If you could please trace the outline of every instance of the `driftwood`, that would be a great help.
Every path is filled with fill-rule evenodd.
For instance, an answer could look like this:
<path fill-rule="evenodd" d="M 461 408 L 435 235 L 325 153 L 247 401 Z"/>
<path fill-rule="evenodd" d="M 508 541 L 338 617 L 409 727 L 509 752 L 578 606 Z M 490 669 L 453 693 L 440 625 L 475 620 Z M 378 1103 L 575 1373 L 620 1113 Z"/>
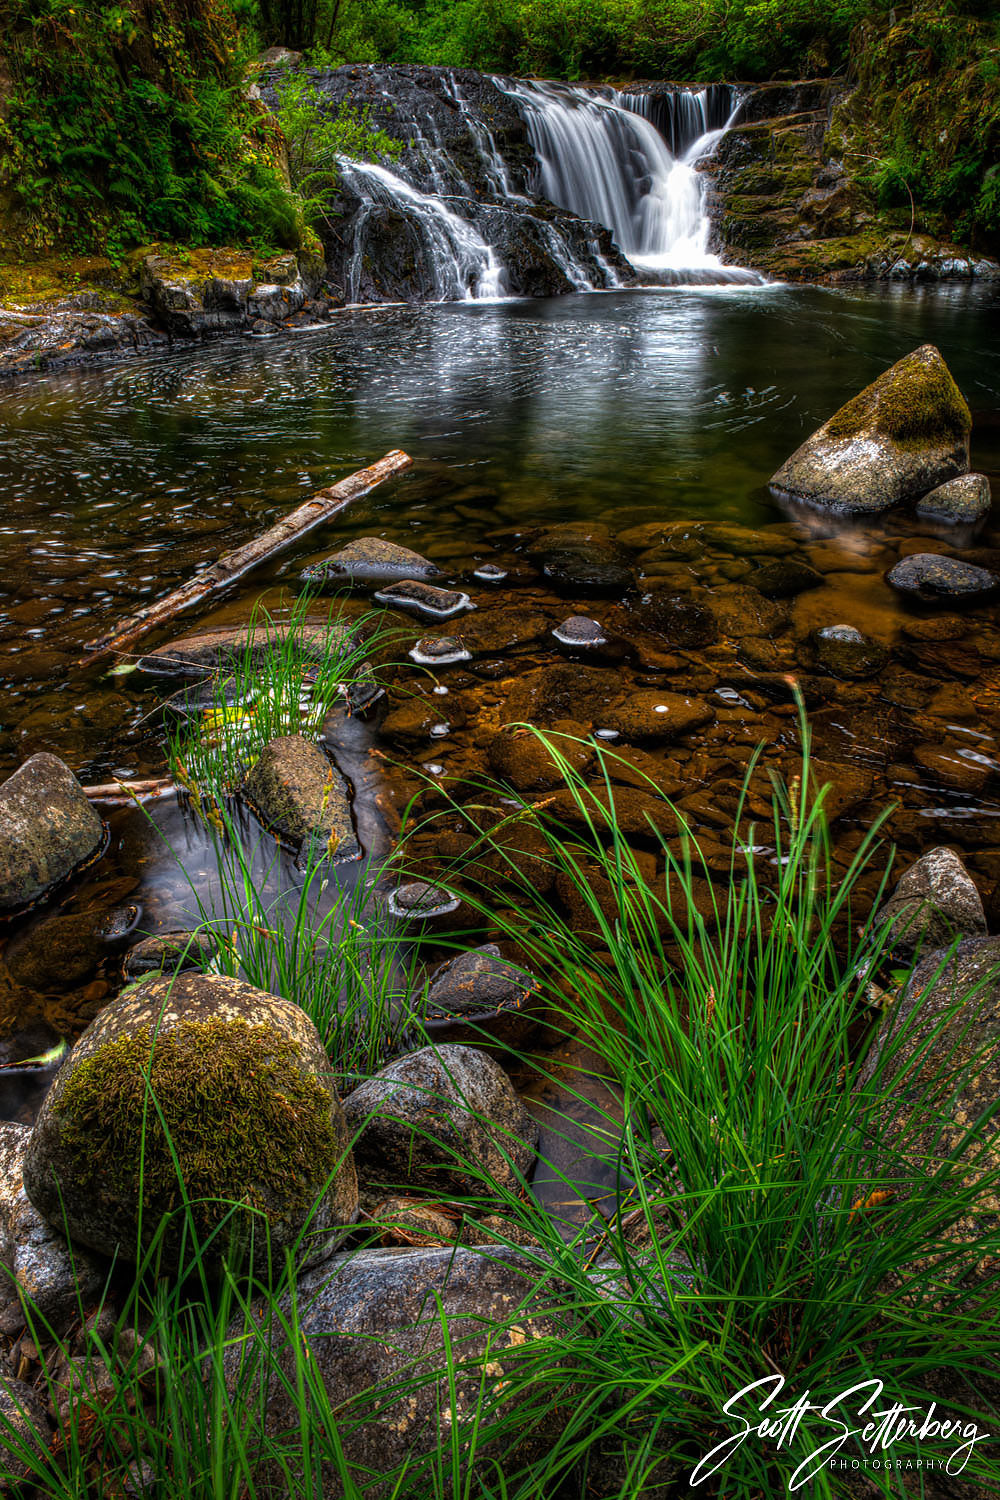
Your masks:
<path fill-rule="evenodd" d="M 127 803 L 136 799 L 165 796 L 177 790 L 175 783 L 169 778 L 151 778 L 126 781 L 120 780 L 93 786 L 84 786 L 83 791 L 87 798 L 92 801 Z"/>
<path fill-rule="evenodd" d="M 368 468 L 362 469 L 315 495 L 263 534 L 221 558 L 169 595 L 139 611 L 118 625 L 108 634 L 85 645 L 85 655 L 77 665 L 83 666 L 102 656 L 121 651 L 152 630 L 234 581 L 346 507 L 350 502 L 366 494 L 390 476 L 409 467 L 413 460 L 401 450 L 393 450 Z"/>

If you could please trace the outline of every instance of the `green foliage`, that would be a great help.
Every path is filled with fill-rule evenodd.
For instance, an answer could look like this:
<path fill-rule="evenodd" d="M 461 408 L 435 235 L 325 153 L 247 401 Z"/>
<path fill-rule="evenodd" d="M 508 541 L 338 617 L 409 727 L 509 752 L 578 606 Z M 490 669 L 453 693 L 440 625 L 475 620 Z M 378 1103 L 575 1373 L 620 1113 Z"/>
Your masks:
<path fill-rule="evenodd" d="M 9 185 L 22 248 L 41 250 L 51 247 L 100 248 L 115 256 L 137 243 L 160 239 L 206 244 L 258 239 L 271 244 L 295 245 L 299 233 L 296 207 L 275 166 L 272 131 L 246 98 L 231 19 L 219 0 L 172 0 L 152 8 L 132 0 L 117 5 L 75 6 L 65 0 L 0 0 L 0 23 L 10 81 L 4 114 L 0 116 L 0 185 Z"/>
<path fill-rule="evenodd" d="M 323 94 L 307 74 L 290 72 L 276 84 L 278 122 L 287 145 L 290 176 L 307 222 L 314 224 L 325 216 L 325 205 L 336 188 L 338 155 L 358 160 L 396 160 L 402 151 L 402 143 L 371 124 L 368 109 L 359 112 L 344 108 L 331 115 Z"/>

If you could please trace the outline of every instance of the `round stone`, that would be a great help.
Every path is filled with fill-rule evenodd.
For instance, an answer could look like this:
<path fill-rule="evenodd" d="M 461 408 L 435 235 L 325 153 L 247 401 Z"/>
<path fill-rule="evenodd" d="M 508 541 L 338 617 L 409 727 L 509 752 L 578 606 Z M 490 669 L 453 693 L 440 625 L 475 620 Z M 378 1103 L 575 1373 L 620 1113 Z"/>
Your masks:
<path fill-rule="evenodd" d="M 387 899 L 387 908 L 391 916 L 408 921 L 425 921 L 447 915 L 457 910 L 460 904 L 459 899 L 446 889 L 427 882 L 411 882 L 392 891 Z"/>
<path fill-rule="evenodd" d="M 418 664 L 439 667 L 471 659 L 471 654 L 456 636 L 426 636 L 420 638 L 408 654 Z"/>
<path fill-rule="evenodd" d="M 504 581 L 508 576 L 508 571 L 494 564 L 487 563 L 474 570 L 473 577 L 478 581 L 493 584 L 498 584 Z"/>
<path fill-rule="evenodd" d="M 888 583 L 900 592 L 927 602 L 958 597 L 969 599 L 982 598 L 992 594 L 999 582 L 993 573 L 956 558 L 931 554 L 915 554 L 904 558 L 891 569 L 887 576 Z"/>
<path fill-rule="evenodd" d="M 991 509 L 991 492 L 989 480 L 985 474 L 971 472 L 941 484 L 922 497 L 915 507 L 917 515 L 950 524 L 971 525 L 982 519 Z"/>
<path fill-rule="evenodd" d="M 555 639 L 562 644 L 577 649 L 591 649 L 607 644 L 607 639 L 599 622 L 588 617 L 580 616 L 570 616 L 551 632 Z"/>

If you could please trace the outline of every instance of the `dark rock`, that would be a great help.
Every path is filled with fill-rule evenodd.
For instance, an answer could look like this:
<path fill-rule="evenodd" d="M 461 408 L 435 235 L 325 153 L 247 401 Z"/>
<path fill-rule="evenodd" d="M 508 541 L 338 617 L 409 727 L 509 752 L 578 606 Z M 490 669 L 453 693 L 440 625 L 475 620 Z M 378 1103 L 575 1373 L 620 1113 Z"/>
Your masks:
<path fill-rule="evenodd" d="M 439 966 L 429 978 L 426 995 L 426 1015 L 469 1016 L 495 1011 L 505 1006 L 519 1006 L 526 997 L 538 988 L 538 982 L 533 976 L 502 959 L 499 948 L 493 943 L 458 955 Z"/>
<path fill-rule="evenodd" d="M 354 1140 L 355 1157 L 366 1178 L 392 1186 L 425 1187 L 437 1192 L 491 1196 L 500 1188 L 515 1192 L 534 1160 L 538 1130 L 499 1065 L 483 1053 L 470 1047 L 428 1047 L 397 1059 L 343 1100 L 344 1115 Z"/>
<path fill-rule="evenodd" d="M 920 498 L 915 508 L 917 515 L 958 525 L 976 523 L 989 513 L 991 506 L 991 493 L 989 479 L 982 473 L 968 473 L 941 484 Z"/>
<path fill-rule="evenodd" d="M 387 900 L 387 910 L 393 918 L 410 923 L 425 923 L 449 916 L 456 912 L 461 904 L 460 899 L 444 888 L 425 881 L 406 883 L 391 892 Z"/>
<path fill-rule="evenodd" d="M 474 607 L 468 595 L 460 591 L 446 590 L 422 582 L 403 581 L 378 590 L 373 594 L 376 600 L 392 607 L 416 613 L 426 619 L 447 619 Z"/>
<path fill-rule="evenodd" d="M 24 1187 L 24 1159 L 33 1131 L 26 1125 L 0 1121 L 0 1332 L 13 1336 L 25 1323 L 22 1299 L 27 1300 L 40 1325 L 52 1330 L 56 1337 L 78 1318 L 80 1306 L 89 1306 L 99 1298 L 110 1270 L 106 1263 L 79 1246 L 70 1247 L 60 1229 L 54 1228 L 30 1201 Z"/>
<path fill-rule="evenodd" d="M 875 917 L 876 929 L 889 924 L 887 946 L 906 954 L 943 948 L 957 938 L 986 936 L 986 921 L 981 896 L 961 860 L 949 848 L 939 847 L 928 851 L 900 878 L 892 895 Z"/>
<path fill-rule="evenodd" d="M 443 738 L 454 729 L 464 727 L 465 715 L 456 703 L 448 699 L 440 702 L 429 697 L 414 697 L 392 708 L 380 725 L 380 736 L 404 746 L 421 746 L 431 739 Z"/>
<path fill-rule="evenodd" d="M 539 641 L 549 628 L 548 618 L 539 611 L 515 608 L 494 608 L 471 617 L 461 625 L 461 639 L 464 646 L 476 656 L 491 656 Z"/>
<path fill-rule="evenodd" d="M 351 1476 L 372 1500 L 399 1493 L 392 1476 L 406 1464 L 408 1488 L 421 1485 L 421 1460 L 443 1443 L 445 1453 L 464 1453 L 484 1415 L 488 1426 L 497 1399 L 509 1426 L 501 1445 L 486 1447 L 479 1431 L 476 1457 L 484 1464 L 490 1454 L 510 1472 L 542 1459 L 565 1426 L 565 1411 L 554 1405 L 540 1421 L 530 1392 L 525 1422 L 517 1422 L 518 1372 L 543 1338 L 555 1349 L 569 1327 L 557 1294 L 539 1290 L 539 1268 L 521 1252 L 495 1245 L 487 1252 L 454 1245 L 443 1248 L 372 1249 L 340 1255 L 297 1281 L 296 1326 L 309 1348 L 311 1366 L 324 1388 L 326 1409 L 338 1413 L 338 1432 Z M 266 1304 L 253 1307 L 246 1321 L 270 1340 L 272 1353 L 259 1365 L 265 1432 L 274 1438 L 296 1428 L 301 1416 L 293 1394 L 299 1350 L 289 1348 L 286 1332 L 292 1314 L 287 1298 L 269 1322 Z M 226 1341 L 225 1370 L 230 1390 L 246 1390 L 247 1360 L 260 1358 L 245 1338 L 246 1325 L 241 1314 Z M 324 1464 L 320 1481 L 325 1500 L 340 1500 L 344 1493 L 339 1464 Z M 287 1475 L 273 1474 L 274 1493 L 287 1492 Z M 454 1392 L 448 1385 L 447 1368 L 457 1370 Z M 268 1377 L 272 1359 L 282 1378 Z M 434 1492 L 429 1473 L 426 1494 Z"/>
<path fill-rule="evenodd" d="M 141 978 L 151 974 L 181 972 L 187 970 L 203 970 L 218 952 L 218 940 L 212 933 L 201 931 L 172 931 L 145 938 L 130 949 L 125 957 L 123 968 L 125 978 L 129 980 Z"/>
<path fill-rule="evenodd" d="M 810 437 L 772 477 L 771 486 L 778 493 L 844 513 L 877 513 L 919 496 L 968 470 L 971 416 L 963 398 L 937 348 L 925 344 L 901 360 L 851 400 Z"/>
<path fill-rule="evenodd" d="M 588 617 L 575 615 L 569 617 L 551 631 L 555 639 L 562 645 L 575 650 L 591 650 L 607 644 L 607 639 L 599 622 Z"/>
<path fill-rule="evenodd" d="M 685 597 L 655 589 L 643 595 L 637 613 L 643 627 L 664 636 L 674 645 L 682 649 L 698 649 L 714 643 L 718 639 L 719 628 L 712 610 Z"/>
<path fill-rule="evenodd" d="M 743 585 L 728 585 L 714 590 L 705 598 L 706 605 L 713 615 L 719 632 L 742 638 L 748 636 L 773 636 L 787 627 L 790 618 L 787 606 L 780 601 L 766 599 L 757 589 Z"/>
<path fill-rule="evenodd" d="M 107 946 L 98 929 L 99 918 L 95 912 L 82 914 L 50 916 L 41 921 L 24 938 L 16 938 L 6 954 L 10 974 L 17 983 L 39 991 L 49 991 L 77 986 L 92 977 L 99 962 L 107 955 Z"/>
<path fill-rule="evenodd" d="M 770 562 L 759 568 L 749 576 L 748 583 L 767 598 L 776 599 L 792 597 L 810 589 L 822 586 L 824 580 L 822 575 L 805 563 L 792 559 Z"/>
<path fill-rule="evenodd" d="M 199 632 L 157 648 L 143 656 L 138 663 L 139 670 L 156 675 L 203 678 L 206 672 L 231 672 L 248 660 L 259 667 L 291 634 L 304 661 L 321 664 L 331 651 L 356 648 L 357 640 L 350 630 L 344 626 L 307 622 L 294 626 L 268 625 L 224 626 Z"/>
<path fill-rule="evenodd" d="M 842 678 L 863 680 L 877 675 L 884 667 L 888 659 L 888 653 L 885 648 L 849 625 L 838 624 L 824 627 L 814 633 L 813 644 L 818 666 L 823 670 Z"/>
<path fill-rule="evenodd" d="M 43 1469 L 45 1459 L 48 1454 L 52 1425 L 47 1408 L 33 1388 L 21 1381 L 0 1373 L 0 1468 L 5 1478 L 5 1491 L 10 1480 L 26 1481 Z M 19 1450 L 22 1446 L 32 1450 L 38 1462 L 34 1465 L 28 1462 Z"/>
<path fill-rule="evenodd" d="M 0 912 L 15 910 L 33 902 L 100 849 L 104 836 L 103 826 L 76 777 L 62 761 L 47 752 L 37 753 L 24 762 L 0 787 Z"/>
<path fill-rule="evenodd" d="M 997 588 L 998 580 L 994 574 L 956 558 L 929 554 L 914 554 L 904 558 L 893 567 L 887 575 L 888 583 L 900 592 L 917 598 L 924 602 L 931 602 L 958 597 L 972 600 L 988 597 Z"/>
<path fill-rule="evenodd" d="M 627 739 L 640 741 L 676 739 L 714 721 L 715 712 L 708 704 L 673 693 L 656 690 L 636 690 L 606 708 L 602 717 L 602 727 L 616 730 Z"/>
<path fill-rule="evenodd" d="M 429 581 L 442 577 L 441 571 L 435 564 L 408 548 L 375 537 L 363 537 L 352 541 L 339 551 L 308 567 L 300 575 L 301 581 L 311 586 L 335 591 L 349 585 L 380 585 L 396 583 L 405 580 Z"/>
<path fill-rule="evenodd" d="M 564 785 L 564 775 L 545 742 L 529 730 L 502 730 L 488 743 L 489 768 L 519 791 L 542 790 Z M 549 727 L 555 737 L 552 748 L 578 772 L 584 771 L 594 759 L 594 747 L 586 742 L 586 727 L 572 720 L 557 720 Z"/>
<path fill-rule="evenodd" d="M 604 594 L 622 595 L 633 587 L 634 581 L 626 554 L 610 536 L 603 535 L 601 529 L 568 525 L 547 530 L 536 538 L 526 549 L 530 559 L 557 590 L 573 595 Z"/>
<path fill-rule="evenodd" d="M 810 771 L 813 790 L 815 794 L 825 787 L 823 806 L 827 819 L 831 822 L 853 810 L 871 797 L 875 784 L 875 775 L 870 769 L 852 762 L 832 763 L 813 756 L 810 761 Z"/>
<path fill-rule="evenodd" d="M 471 652 L 466 650 L 460 638 L 451 636 L 427 636 L 420 638 L 408 654 L 417 664 L 431 666 L 437 668 L 472 659 Z"/>
<path fill-rule="evenodd" d="M 329 857 L 342 860 L 359 858 L 361 852 L 354 826 L 347 786 L 319 745 L 301 736 L 291 735 L 273 740 L 265 747 L 243 786 L 242 793 L 268 827 L 298 847 L 314 842 L 326 844 Z"/>
<path fill-rule="evenodd" d="M 162 1112 L 202 1237 L 228 1218 L 232 1204 L 248 1203 L 259 1215 L 253 1263 L 263 1271 L 269 1254 L 259 1231 L 261 1214 L 270 1229 L 270 1254 L 280 1257 L 310 1223 L 303 1241 L 304 1264 L 316 1263 L 332 1253 L 357 1214 L 357 1186 L 344 1117 L 329 1081 L 327 1058 L 316 1029 L 300 1007 L 229 977 L 183 974 L 149 980 L 122 993 L 85 1031 L 61 1069 L 43 1105 L 24 1158 L 24 1186 L 34 1206 L 53 1225 L 65 1225 L 73 1243 L 133 1260 L 140 1242 L 148 1245 L 164 1215 L 177 1207 L 177 1173 L 159 1116 Z M 184 1217 L 174 1214 L 165 1230 L 163 1250 L 168 1262 L 182 1254 Z M 240 1248 L 247 1248 L 255 1219 L 248 1210 L 233 1217 L 231 1233 Z M 144 1070 L 157 1099 L 158 1113 L 148 1118 Z M 223 1234 L 208 1253 L 214 1266 L 229 1246 Z"/>

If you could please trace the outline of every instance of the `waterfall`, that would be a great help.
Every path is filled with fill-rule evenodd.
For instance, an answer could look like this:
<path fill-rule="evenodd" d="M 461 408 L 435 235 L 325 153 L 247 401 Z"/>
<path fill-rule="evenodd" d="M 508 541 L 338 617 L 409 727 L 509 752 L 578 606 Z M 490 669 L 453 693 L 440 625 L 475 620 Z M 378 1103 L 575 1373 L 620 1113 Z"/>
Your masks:
<path fill-rule="evenodd" d="M 760 281 L 756 273 L 726 265 L 707 249 L 711 227 L 705 204 L 706 181 L 696 166 L 714 150 L 740 105 L 732 89 L 716 85 L 698 92 L 678 90 L 668 94 L 622 93 L 613 89 L 589 90 L 552 83 L 496 80 L 520 105 L 538 161 L 541 192 L 552 202 L 611 229 L 621 250 L 645 279 L 657 281 Z"/>

